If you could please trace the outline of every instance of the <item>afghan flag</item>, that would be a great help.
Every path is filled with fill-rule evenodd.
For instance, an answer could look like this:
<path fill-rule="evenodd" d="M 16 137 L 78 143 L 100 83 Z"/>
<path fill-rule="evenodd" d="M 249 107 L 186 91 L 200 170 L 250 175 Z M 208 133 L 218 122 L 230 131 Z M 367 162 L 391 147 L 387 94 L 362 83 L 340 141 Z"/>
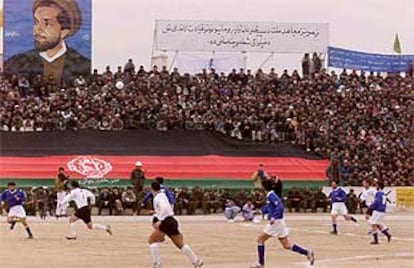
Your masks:
<path fill-rule="evenodd" d="M 289 144 L 260 144 L 236 140 L 217 133 L 204 131 L 171 130 L 167 132 L 140 129 L 140 130 L 106 131 L 82 130 L 76 132 L 72 131 L 56 132 L 0 132 L 0 137 L 2 141 L 0 161 L 0 178 L 2 186 L 8 180 L 23 180 L 38 181 L 54 179 L 57 173 L 58 167 L 64 167 L 71 178 L 89 180 L 117 180 L 127 185 L 136 161 L 141 161 L 147 177 L 152 178 L 162 176 L 170 182 L 177 181 L 184 183 L 192 180 L 196 184 L 207 180 L 213 185 L 219 185 L 223 181 L 228 184 L 237 183 L 252 185 L 252 175 L 257 169 L 259 164 L 263 164 L 267 174 L 278 176 L 285 181 L 325 181 L 325 170 L 328 165 L 328 161 L 295 145 Z"/>

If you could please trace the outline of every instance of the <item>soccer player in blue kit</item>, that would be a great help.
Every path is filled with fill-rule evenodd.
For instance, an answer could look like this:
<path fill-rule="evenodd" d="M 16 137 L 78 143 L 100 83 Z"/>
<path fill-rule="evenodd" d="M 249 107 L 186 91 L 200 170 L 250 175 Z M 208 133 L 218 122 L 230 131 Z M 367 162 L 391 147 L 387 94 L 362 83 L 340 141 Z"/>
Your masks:
<path fill-rule="evenodd" d="M 348 222 L 350 220 L 356 223 L 357 223 L 357 219 L 352 216 L 349 215 L 348 212 L 347 208 L 345 204 L 347 198 L 347 194 L 345 192 L 342 188 L 338 187 L 337 182 L 333 179 L 330 183 L 331 188 L 332 186 L 332 190 L 329 196 L 332 204 L 331 213 L 332 221 L 332 225 L 333 231 L 332 229 L 331 234 L 338 235 L 337 220 L 338 215 L 339 215 L 343 216 Z"/>
<path fill-rule="evenodd" d="M 269 221 L 264 230 L 258 235 L 257 240 L 258 244 L 257 248 L 258 252 L 258 261 L 256 264 L 249 266 L 252 268 L 263 268 L 265 263 L 265 243 L 269 238 L 273 237 L 277 237 L 284 248 L 306 256 L 310 263 L 310 265 L 313 265 L 315 260 L 313 251 L 308 249 L 303 248 L 296 244 L 291 244 L 288 238 L 289 232 L 288 228 L 286 226 L 283 216 L 284 211 L 284 207 L 281 199 L 276 195 L 272 189 L 272 182 L 268 180 L 262 182 L 262 184 L 266 194 L 266 205 L 262 208 L 262 212 L 268 214 Z"/>
<path fill-rule="evenodd" d="M 164 178 L 162 177 L 156 177 L 155 180 L 156 181 L 160 184 L 161 188 L 161 192 L 165 193 L 171 206 L 174 206 L 176 201 L 174 195 L 167 186 L 164 185 Z M 144 196 L 141 202 L 141 207 L 143 207 L 149 202 L 152 197 L 153 199 L 153 195 L 151 191 L 148 191 Z"/>
<path fill-rule="evenodd" d="M 7 185 L 7 190 L 6 190 L 0 194 L 0 206 L 4 202 L 6 202 L 9 208 L 9 212 L 7 218 L 7 220 L 10 225 L 10 229 L 13 230 L 17 222 L 21 222 L 25 228 L 29 239 L 33 239 L 33 235 L 29 226 L 26 221 L 26 212 L 23 206 L 26 198 L 24 192 L 20 189 L 16 189 L 16 182 L 9 182 Z"/>
<path fill-rule="evenodd" d="M 386 213 L 386 209 L 387 197 L 383 191 L 384 187 L 384 183 L 381 181 L 377 181 L 377 191 L 375 195 L 375 199 L 369 208 L 373 211 L 369 221 L 372 227 L 374 240 L 370 243 L 374 245 L 379 244 L 378 239 L 378 231 L 381 231 L 387 238 L 388 242 L 392 241 L 391 240 L 391 235 L 388 228 L 382 223 Z"/>

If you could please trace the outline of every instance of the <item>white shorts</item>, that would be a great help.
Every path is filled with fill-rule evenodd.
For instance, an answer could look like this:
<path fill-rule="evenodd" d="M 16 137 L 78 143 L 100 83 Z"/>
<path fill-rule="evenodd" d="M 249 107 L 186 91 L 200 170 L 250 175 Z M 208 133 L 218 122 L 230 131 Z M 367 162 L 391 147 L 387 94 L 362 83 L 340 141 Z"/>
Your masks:
<path fill-rule="evenodd" d="M 369 219 L 368 222 L 372 225 L 382 225 L 384 217 L 385 217 L 385 212 L 373 211 L 372 215 Z"/>
<path fill-rule="evenodd" d="M 347 207 L 346 207 L 345 203 L 339 202 L 334 202 L 336 203 L 332 203 L 331 215 L 347 215 L 348 213 Z"/>
<path fill-rule="evenodd" d="M 265 233 L 270 236 L 281 238 L 284 238 L 288 236 L 289 234 L 289 230 L 286 226 L 285 222 L 282 218 L 281 220 L 276 220 L 274 224 L 272 225 L 269 223 L 268 223 L 263 231 Z"/>
<path fill-rule="evenodd" d="M 26 218 L 26 212 L 23 206 L 22 205 L 18 205 L 10 208 L 8 215 L 8 217 Z"/>

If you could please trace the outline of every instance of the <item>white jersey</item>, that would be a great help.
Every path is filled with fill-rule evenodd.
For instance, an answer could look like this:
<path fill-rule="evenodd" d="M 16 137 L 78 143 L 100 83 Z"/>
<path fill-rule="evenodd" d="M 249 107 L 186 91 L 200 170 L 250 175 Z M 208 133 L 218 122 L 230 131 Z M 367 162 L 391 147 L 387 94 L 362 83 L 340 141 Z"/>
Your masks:
<path fill-rule="evenodd" d="M 375 195 L 377 191 L 374 187 L 369 187 L 368 189 L 364 189 L 362 193 L 361 194 L 360 199 L 365 202 L 366 206 L 368 207 L 373 203 L 375 199 Z"/>
<path fill-rule="evenodd" d="M 155 215 L 154 215 L 158 220 L 162 221 L 166 218 L 170 216 L 174 216 L 174 214 L 173 210 L 165 193 L 161 192 L 157 193 L 153 200 L 153 206 L 155 211 Z"/>
<path fill-rule="evenodd" d="M 76 205 L 77 209 L 84 208 L 82 207 L 88 206 L 88 198 L 93 206 L 94 203 L 95 205 L 95 197 L 93 193 L 88 190 L 78 188 L 74 188 L 76 189 L 71 190 L 69 194 L 65 196 L 65 198 L 62 203 L 65 204 L 71 201 L 74 201 Z"/>

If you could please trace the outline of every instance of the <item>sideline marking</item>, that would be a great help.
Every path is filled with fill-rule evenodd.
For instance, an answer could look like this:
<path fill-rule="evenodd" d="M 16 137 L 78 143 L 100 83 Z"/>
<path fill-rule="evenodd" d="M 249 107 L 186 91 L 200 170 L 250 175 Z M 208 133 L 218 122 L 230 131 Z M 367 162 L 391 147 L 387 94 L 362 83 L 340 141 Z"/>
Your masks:
<path fill-rule="evenodd" d="M 381 258 L 388 258 L 409 257 L 414 257 L 414 253 L 409 252 L 406 252 L 402 253 L 389 254 L 377 255 L 363 255 L 348 257 L 333 258 L 323 259 L 316 259 L 315 264 L 325 263 L 340 262 L 344 262 L 354 260 L 367 260 Z M 304 265 L 308 266 L 310 264 L 307 262 L 297 262 L 296 265 Z"/>

